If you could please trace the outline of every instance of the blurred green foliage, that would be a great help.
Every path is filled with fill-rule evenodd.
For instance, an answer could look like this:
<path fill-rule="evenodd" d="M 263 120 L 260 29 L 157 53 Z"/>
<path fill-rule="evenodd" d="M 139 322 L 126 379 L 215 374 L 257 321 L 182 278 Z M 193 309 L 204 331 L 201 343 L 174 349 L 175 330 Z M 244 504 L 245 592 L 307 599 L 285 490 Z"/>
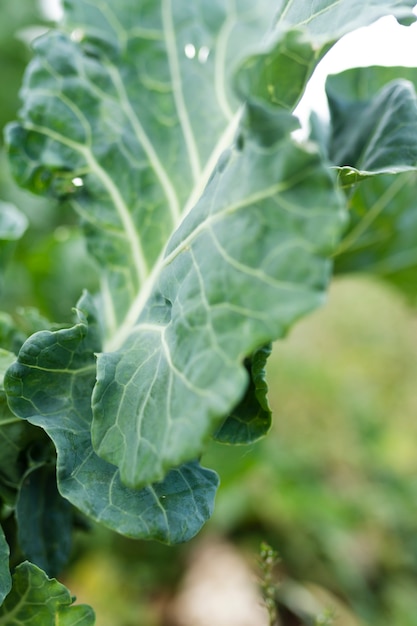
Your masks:
<path fill-rule="evenodd" d="M 270 396 L 275 420 L 271 435 L 249 450 L 229 451 L 226 457 L 219 447 L 211 452 L 209 462 L 220 471 L 223 480 L 212 523 L 240 541 L 266 540 L 280 553 L 286 574 L 297 580 L 317 583 L 343 600 L 365 624 L 417 626 L 417 614 L 412 610 L 417 572 L 417 520 L 415 514 L 417 498 L 417 438 L 415 382 L 416 368 L 414 343 L 416 326 L 415 316 L 396 292 L 380 283 L 364 278 L 339 280 L 333 287 L 326 307 L 297 326 L 287 341 L 276 345 L 269 369 Z"/>
<path fill-rule="evenodd" d="M 19 307 L 35 307 L 52 322 L 67 322 L 72 320 L 72 310 L 84 287 L 94 290 L 96 283 L 95 269 L 86 252 L 78 223 L 67 203 L 57 203 L 34 196 L 18 188 L 11 178 L 4 149 L 0 147 L 0 200 L 14 203 L 28 218 L 30 227 L 16 246 L 14 257 L 6 269 L 5 282 L 0 293 L 1 309 L 14 315 Z M 0 121 L 1 129 L 9 122 L 15 119 L 20 105 L 18 94 L 24 70 L 31 57 L 30 37 L 42 33 L 48 26 L 40 11 L 37 0 L 24 0 L 24 11 L 20 2 L 4 2 L 0 4 L 0 81 L 3 86 L 0 105 Z M 3 132 L 1 132 L 0 146 L 3 145 Z"/>

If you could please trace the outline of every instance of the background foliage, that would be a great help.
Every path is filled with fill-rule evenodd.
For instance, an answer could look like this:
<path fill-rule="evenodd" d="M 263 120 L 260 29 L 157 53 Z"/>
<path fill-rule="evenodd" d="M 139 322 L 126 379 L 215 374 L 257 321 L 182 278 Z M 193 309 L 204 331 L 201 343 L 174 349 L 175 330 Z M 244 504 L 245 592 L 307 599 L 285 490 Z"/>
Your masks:
<path fill-rule="evenodd" d="M 123 539 L 92 526 L 88 532 L 80 529 L 72 553 L 72 562 L 62 579 L 81 600 L 95 606 L 99 625 L 123 626 L 169 624 L 171 602 L 188 567 L 187 559 L 201 542 L 212 537 L 226 538 L 249 560 L 255 572 L 260 541 L 268 541 L 282 558 L 276 570 L 283 624 L 296 624 L 311 609 L 300 589 L 307 589 L 326 606 L 336 606 L 336 626 L 356 624 L 417 626 L 415 587 L 417 572 L 416 469 L 415 380 L 416 370 L 414 348 L 416 326 L 414 312 L 396 290 L 377 280 L 343 278 L 334 284 L 327 307 L 295 328 L 287 342 L 275 345 L 269 367 L 270 399 L 276 417 L 270 437 L 248 448 L 224 451 L 224 446 L 213 444 L 204 461 L 223 475 L 214 516 L 201 535 L 188 545 L 174 548 Z M 32 228 L 17 244 L 3 284 L 1 308 L 35 329 L 40 321 L 18 307 L 34 306 L 49 318 L 68 322 L 71 309 L 85 283 L 94 291 L 96 275 L 86 255 L 73 214 L 67 207 L 37 199 L 15 188 L 2 161 L 0 199 L 13 202 L 27 214 Z M 0 5 L 1 41 L 0 81 L 10 87 L 3 92 L 0 113 L 2 125 L 16 116 L 18 86 L 30 52 L 15 35 L 19 29 L 41 22 L 36 4 L 27 0 L 24 14 L 15 2 Z"/>

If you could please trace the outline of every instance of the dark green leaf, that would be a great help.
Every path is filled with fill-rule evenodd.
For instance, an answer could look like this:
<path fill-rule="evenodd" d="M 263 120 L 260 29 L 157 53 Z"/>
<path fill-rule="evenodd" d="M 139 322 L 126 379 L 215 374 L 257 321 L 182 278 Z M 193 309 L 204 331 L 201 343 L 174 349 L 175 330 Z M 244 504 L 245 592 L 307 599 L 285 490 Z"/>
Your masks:
<path fill-rule="evenodd" d="M 417 100 L 415 90 L 417 82 L 417 70 L 413 68 L 396 68 L 371 67 L 353 69 L 328 78 L 327 85 L 331 114 L 330 148 L 329 155 L 336 165 L 349 165 L 341 171 L 342 184 L 347 185 L 351 219 L 343 240 L 338 248 L 335 259 L 335 272 L 365 271 L 372 272 L 385 277 L 399 286 L 410 295 L 415 292 L 415 274 L 417 270 L 417 220 L 415 206 L 417 179 L 415 168 L 417 161 Z M 409 170 L 391 177 L 387 172 L 399 172 Z"/>
<path fill-rule="evenodd" d="M 25 562 L 17 567 L 13 575 L 13 586 L 0 609 L 0 626 L 93 626 L 95 622 L 94 614 L 91 608 L 85 605 L 73 605 L 73 599 L 67 589 L 55 579 L 49 579 L 44 572 L 31 563 Z"/>
<path fill-rule="evenodd" d="M 11 588 L 12 582 L 10 573 L 9 568 L 9 547 L 6 541 L 2 527 L 0 525 L 0 605 L 9 592 Z"/>
<path fill-rule="evenodd" d="M 329 79 L 326 88 L 331 114 L 331 133 L 329 147 L 329 156 L 332 162 L 342 168 L 341 175 L 342 184 L 350 185 L 356 182 L 362 177 L 384 173 L 393 173 L 415 169 L 417 162 L 417 99 L 414 86 L 411 82 L 401 79 L 389 82 L 376 93 L 365 99 L 359 99 L 359 94 L 350 93 L 347 98 L 347 88 L 352 82 L 352 74 L 356 76 L 356 85 L 360 85 L 369 73 L 369 69 L 365 73 L 365 77 L 361 77 L 361 68 Z M 383 73 L 382 68 L 375 68 L 375 73 Z M 348 85 L 342 87 L 344 76 Z"/>
<path fill-rule="evenodd" d="M 66 564 L 70 555 L 72 540 L 72 526 L 73 518 L 71 504 L 59 494 L 56 484 L 56 471 L 54 465 L 41 465 L 30 470 L 26 473 L 20 486 L 15 512 L 17 523 L 19 544 L 26 557 L 50 576 L 57 576 Z"/>
<path fill-rule="evenodd" d="M 414 171 L 394 176 L 380 176 L 361 182 L 350 198 L 351 212 L 351 224 L 339 247 L 335 260 L 335 272 L 340 273 L 363 271 L 371 272 L 384 277 L 398 286 L 411 298 L 415 300 L 415 280 L 417 269 L 417 217 L 415 207 L 417 192 L 417 176 Z"/>
<path fill-rule="evenodd" d="M 267 346 L 256 351 L 251 357 L 246 360 L 245 365 L 249 375 L 249 384 L 244 397 L 215 434 L 214 439 L 222 443 L 237 444 L 247 444 L 255 441 L 267 433 L 271 424 L 271 413 L 267 399 L 267 388 L 265 367 L 267 359 L 271 351 L 271 347 Z"/>

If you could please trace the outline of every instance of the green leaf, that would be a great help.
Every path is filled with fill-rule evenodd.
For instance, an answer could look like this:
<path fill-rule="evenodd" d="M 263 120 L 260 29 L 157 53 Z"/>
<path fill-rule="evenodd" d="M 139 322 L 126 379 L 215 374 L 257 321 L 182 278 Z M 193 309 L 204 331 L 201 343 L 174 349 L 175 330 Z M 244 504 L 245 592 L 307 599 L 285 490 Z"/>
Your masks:
<path fill-rule="evenodd" d="M 417 193 L 417 182 L 415 172 L 410 172 L 394 176 L 379 176 L 361 182 L 350 198 L 351 212 L 351 223 L 339 247 L 335 257 L 335 269 L 336 273 L 361 272 L 370 272 L 385 278 L 405 292 L 411 299 L 415 301 L 415 279 L 417 268 L 417 218 L 415 208 L 415 200 Z"/>
<path fill-rule="evenodd" d="M 303 31 L 292 31 L 286 32 L 277 31 L 264 45 L 264 50 L 258 50 L 256 54 L 248 56 L 240 66 L 235 79 L 235 85 L 237 92 L 242 100 L 248 99 L 292 111 L 300 98 L 318 60 L 320 53 Z"/>
<path fill-rule="evenodd" d="M 329 145 L 329 156 L 332 162 L 340 167 L 342 184 L 350 185 L 364 177 L 385 173 L 395 173 L 415 169 L 417 162 L 417 99 L 414 85 L 409 81 L 399 78 L 384 85 L 376 93 L 363 95 L 361 85 L 371 73 L 387 78 L 393 72 L 385 72 L 385 68 L 373 68 L 373 73 L 368 67 L 364 72 L 359 68 L 339 75 L 328 77 L 326 88 L 331 116 L 331 133 Z"/>
<path fill-rule="evenodd" d="M 331 116 L 330 144 L 329 156 L 335 164 L 350 166 L 341 169 L 341 181 L 347 188 L 351 219 L 345 235 L 336 252 L 335 261 L 335 271 L 339 273 L 358 271 L 373 272 L 390 280 L 411 296 L 415 291 L 415 273 L 417 269 L 417 221 L 415 207 L 417 188 L 415 169 L 417 162 L 417 100 L 415 89 L 417 82 L 417 70 L 413 68 L 368 67 L 353 69 L 328 78 L 326 90 L 329 98 Z M 403 172 L 391 177 L 388 172 Z"/>
<path fill-rule="evenodd" d="M 59 574 L 68 561 L 70 555 L 72 542 L 72 528 L 73 520 L 71 504 L 58 493 L 56 483 L 56 471 L 54 465 L 42 465 L 31 469 L 25 474 L 21 483 L 16 504 L 15 512 L 18 529 L 18 538 L 21 549 L 27 558 L 50 576 L 55 576 Z"/>
<path fill-rule="evenodd" d="M 94 307 L 90 298 L 85 295 L 79 304 L 78 322 L 73 328 L 35 334 L 24 345 L 15 364 L 9 368 L 5 383 L 11 407 L 16 414 L 43 428 L 54 442 L 58 452 L 57 469 L 59 490 L 62 495 L 92 518 L 123 534 L 137 538 L 157 539 L 171 544 L 188 540 L 198 531 L 211 514 L 218 481 L 216 474 L 192 462 L 172 470 L 161 483 L 148 486 L 140 491 L 130 489 L 121 484 L 117 468 L 98 457 L 91 448 L 91 393 L 95 380 L 95 353 L 99 348 L 99 329 L 93 313 Z"/>
<path fill-rule="evenodd" d="M 334 176 L 314 145 L 298 146 L 290 135 L 298 122 L 291 114 L 317 61 L 336 38 L 351 29 L 366 25 L 392 10 L 400 19 L 412 17 L 412 2 L 362 2 L 322 0 L 313 7 L 307 3 L 240 0 L 231 4 L 164 0 L 157 2 L 67 0 L 63 32 L 53 32 L 35 43 L 36 56 L 26 73 L 20 122 L 7 130 L 11 163 L 19 183 L 35 192 L 69 198 L 83 220 L 89 249 L 101 268 L 100 330 L 94 322 L 90 304 L 72 329 L 37 335 L 27 341 L 6 380 L 12 410 L 46 429 L 57 446 L 60 492 L 83 510 L 122 532 L 173 539 L 190 533 L 189 522 L 169 521 L 180 509 L 167 501 L 158 511 L 160 493 L 171 487 L 177 495 L 184 487 L 184 465 L 202 487 L 200 523 L 210 509 L 215 480 L 193 462 L 236 406 L 250 425 L 249 412 L 266 411 L 262 387 L 252 389 L 244 361 L 268 342 L 283 336 L 296 320 L 322 303 L 332 269 L 330 259 L 344 225 L 344 199 L 336 188 Z M 231 419 L 229 439 L 241 440 L 239 420 Z M 157 521 L 146 528 L 143 511 L 151 511 Z M 115 507 L 114 488 L 123 503 Z"/>
<path fill-rule="evenodd" d="M 31 563 L 25 562 L 16 568 L 13 578 L 13 587 L 0 609 L 0 626 L 58 626 L 93 626 L 95 622 L 93 610 L 86 605 L 73 605 L 73 599 L 67 589 L 55 579 L 49 579 L 44 572 Z"/>
<path fill-rule="evenodd" d="M 244 362 L 249 375 L 249 383 L 244 396 L 239 404 L 232 412 L 214 435 L 215 440 L 222 443 L 237 444 L 246 444 L 254 442 L 259 439 L 267 433 L 271 424 L 271 413 L 267 399 L 267 388 L 265 367 L 267 359 L 271 352 L 271 346 L 265 346 L 257 351 Z"/>
<path fill-rule="evenodd" d="M 98 355 L 97 382 L 93 397 L 93 443 L 99 455 L 120 467 L 123 483 L 136 486 L 160 479 L 167 469 L 200 454 L 205 441 L 242 397 L 247 385 L 247 376 L 242 364 L 244 357 L 260 346 L 284 334 L 294 321 L 320 304 L 330 273 L 329 255 L 343 225 L 340 202 L 333 180 L 314 151 L 307 151 L 293 143 L 288 137 L 267 148 L 257 142 L 256 128 L 249 128 L 240 136 L 245 150 L 234 149 L 222 162 L 201 200 L 175 232 L 159 265 L 152 293 L 137 311 L 136 322 L 128 331 L 119 350 Z"/>
<path fill-rule="evenodd" d="M 5 538 L 3 530 L 0 525 L 0 605 L 9 592 L 11 588 L 12 582 L 10 573 L 9 568 L 9 547 Z"/>
<path fill-rule="evenodd" d="M 25 468 L 21 455 L 26 446 L 30 444 L 35 429 L 12 414 L 8 406 L 5 393 L 0 390 L 0 497 L 9 504 L 13 504 L 15 499 L 16 493 L 20 480 Z"/>

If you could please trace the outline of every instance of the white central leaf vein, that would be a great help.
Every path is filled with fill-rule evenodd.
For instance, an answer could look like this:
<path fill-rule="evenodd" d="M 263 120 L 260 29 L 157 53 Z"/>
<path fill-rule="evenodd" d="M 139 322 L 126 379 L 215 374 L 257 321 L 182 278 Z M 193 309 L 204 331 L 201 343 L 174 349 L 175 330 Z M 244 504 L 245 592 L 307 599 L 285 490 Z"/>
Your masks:
<path fill-rule="evenodd" d="M 195 181 L 199 179 L 201 172 L 200 158 L 185 101 L 182 85 L 181 73 L 178 55 L 173 16 L 172 0 L 162 0 L 162 21 L 172 82 L 173 94 L 179 119 L 187 148 L 192 173 Z"/>
<path fill-rule="evenodd" d="M 223 217 L 233 213 L 250 205 L 289 189 L 297 183 L 299 176 L 297 176 L 292 179 L 287 181 L 282 181 L 265 189 L 256 192 L 242 200 L 236 202 L 209 216 L 202 222 L 173 250 L 166 256 L 162 253 L 154 266 L 150 275 L 138 294 L 138 296 L 133 303 L 123 323 L 119 328 L 116 334 L 107 341 L 106 350 L 113 351 L 119 348 L 131 333 L 143 326 L 141 323 L 136 324 L 151 294 L 158 277 L 165 267 L 169 265 L 179 254 L 187 250 L 200 233 L 209 228 L 211 224 L 221 220 Z M 161 329 L 161 327 L 155 327 Z"/>
<path fill-rule="evenodd" d="M 199 179 L 195 184 L 185 206 L 182 214 L 184 218 L 195 205 L 203 193 L 207 184 L 220 157 L 227 148 L 229 148 L 233 141 L 240 122 L 243 109 L 243 107 L 234 114 L 234 115 L 222 134 L 208 159 Z"/>
<path fill-rule="evenodd" d="M 162 266 L 164 267 L 170 264 L 180 253 L 189 248 L 190 244 L 196 239 L 198 235 L 208 229 L 213 224 L 220 221 L 225 217 L 251 205 L 259 202 L 275 195 L 290 188 L 294 184 L 293 181 L 282 181 L 271 186 L 253 193 L 253 194 L 237 201 L 210 215 L 202 222 L 173 250 L 166 256 L 162 259 Z"/>

